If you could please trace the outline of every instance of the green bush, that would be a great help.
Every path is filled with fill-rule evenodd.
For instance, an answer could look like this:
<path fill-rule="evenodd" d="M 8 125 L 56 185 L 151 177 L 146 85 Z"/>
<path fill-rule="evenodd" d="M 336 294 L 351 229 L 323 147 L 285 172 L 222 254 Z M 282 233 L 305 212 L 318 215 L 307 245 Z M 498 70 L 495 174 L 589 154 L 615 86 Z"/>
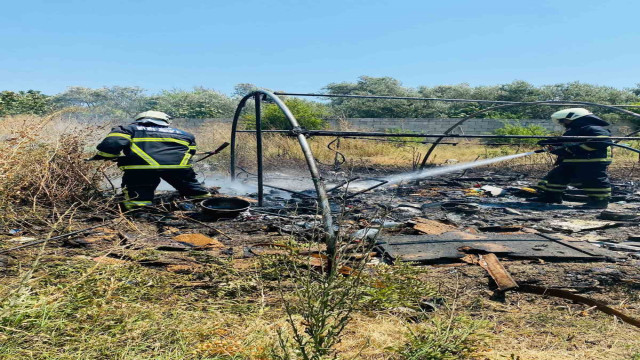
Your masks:
<path fill-rule="evenodd" d="M 137 87 L 126 87 L 116 86 L 97 88 L 91 88 L 72 86 L 65 91 L 52 97 L 55 107 L 59 109 L 71 107 L 76 107 L 86 109 L 82 116 L 96 119 L 107 118 L 115 120 L 130 118 L 136 114 L 149 108 L 149 99 L 145 94 L 144 89 Z"/>
<path fill-rule="evenodd" d="M 192 91 L 176 90 L 168 91 L 164 90 L 157 96 L 151 100 L 153 110 L 163 111 L 175 118 L 209 118 L 232 117 L 234 113 L 236 105 L 235 101 L 226 95 L 214 90 L 201 87 L 195 87 Z"/>
<path fill-rule="evenodd" d="M 365 281 L 369 286 L 365 288 L 362 298 L 360 300 L 360 305 L 363 310 L 372 311 L 377 311 L 399 307 L 404 307 L 411 308 L 416 310 L 420 310 L 420 301 L 424 298 L 438 297 L 438 294 L 433 284 L 425 281 L 421 277 L 425 272 L 424 268 L 418 267 L 408 263 L 401 263 L 394 266 L 389 266 L 383 265 L 373 268 L 374 274 L 370 277 L 365 277 Z"/>
<path fill-rule="evenodd" d="M 628 110 L 632 112 L 640 114 L 640 107 L 631 107 L 633 108 L 629 108 L 625 109 Z M 640 119 L 636 118 L 637 117 L 633 117 L 629 120 L 633 123 L 637 125 L 640 125 Z M 635 102 L 637 103 L 633 103 L 630 105 L 636 105 L 640 106 L 640 102 Z"/>
<path fill-rule="evenodd" d="M 543 127 L 538 125 L 532 125 L 524 126 L 517 122 L 511 123 L 505 123 L 503 127 L 493 131 L 493 134 L 498 135 L 525 135 L 546 136 L 551 134 L 551 132 Z M 492 139 L 493 142 L 507 144 L 518 144 L 535 145 L 540 139 L 524 139 L 502 138 L 498 138 L 496 139 Z"/>
<path fill-rule="evenodd" d="M 325 105 L 318 103 L 295 98 L 287 98 L 283 101 L 290 110 L 302 128 L 312 130 L 322 129 L 326 127 L 325 117 L 329 116 L 329 111 Z M 291 126 L 281 109 L 275 104 L 265 104 L 262 108 L 262 129 L 289 129 Z M 255 115 L 251 114 L 246 117 L 244 121 L 248 129 L 255 129 Z"/>
<path fill-rule="evenodd" d="M 0 116 L 25 114 L 42 115 L 47 113 L 52 109 L 51 98 L 48 96 L 43 94 L 39 91 L 32 90 L 15 92 L 11 91 L 0 91 Z"/>
<path fill-rule="evenodd" d="M 420 325 L 414 330 L 410 330 L 408 343 L 396 350 L 405 360 L 447 360 L 466 359 L 473 358 L 486 342 L 488 337 L 486 333 L 487 322 L 474 320 L 460 316 L 447 318 L 439 317 L 432 319 L 428 322 Z"/>

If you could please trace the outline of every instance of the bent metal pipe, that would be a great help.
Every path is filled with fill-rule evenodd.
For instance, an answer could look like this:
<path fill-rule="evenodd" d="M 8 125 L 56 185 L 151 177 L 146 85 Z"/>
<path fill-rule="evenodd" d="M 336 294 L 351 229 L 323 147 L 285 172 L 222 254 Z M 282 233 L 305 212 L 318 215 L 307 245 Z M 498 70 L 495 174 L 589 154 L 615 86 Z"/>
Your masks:
<path fill-rule="evenodd" d="M 295 133 L 308 166 L 316 191 L 323 221 L 324 239 L 327 246 L 327 251 L 332 264 L 335 258 L 336 252 L 336 239 L 333 226 L 333 222 L 326 187 L 323 180 L 320 175 L 315 159 L 307 141 L 304 133 L 295 117 L 281 99 L 271 92 L 262 90 L 256 90 L 244 96 L 241 100 L 236 110 L 232 124 L 231 145 L 230 171 L 232 179 L 235 179 L 236 155 L 236 140 L 238 121 L 243 108 L 249 99 L 267 98 L 273 101 L 281 110 L 289 122 L 291 127 L 288 131 Z M 259 166 L 258 172 L 259 186 L 259 195 L 263 193 L 260 187 L 262 187 L 263 171 L 262 166 Z M 260 138 L 257 144 L 262 144 L 262 132 L 260 128 L 255 135 Z M 260 106 L 260 101 L 256 101 L 256 106 Z M 261 126 L 257 118 L 256 126 Z M 256 115 L 261 113 L 256 108 Z M 258 159 L 259 164 L 262 164 L 262 159 Z M 263 203 L 260 197 L 258 202 Z"/>

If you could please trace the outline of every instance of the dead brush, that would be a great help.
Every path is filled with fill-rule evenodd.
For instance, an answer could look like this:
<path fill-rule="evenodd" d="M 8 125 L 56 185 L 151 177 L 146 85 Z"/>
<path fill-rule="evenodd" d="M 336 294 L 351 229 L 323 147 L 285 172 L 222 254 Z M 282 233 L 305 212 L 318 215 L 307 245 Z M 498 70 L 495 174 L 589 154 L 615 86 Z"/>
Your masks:
<path fill-rule="evenodd" d="M 96 165 L 83 161 L 87 156 L 85 149 L 88 145 L 83 135 L 70 129 L 56 129 L 50 118 L 37 119 L 10 119 L 2 119 L 0 133 L 6 140 L 0 144 L 0 150 L 4 155 L 0 160 L 0 210 L 4 214 L 0 219 L 0 225 L 5 226 L 21 222 L 21 218 L 30 218 L 43 220 L 51 217 L 56 218 L 72 205 L 79 206 L 89 206 L 91 202 L 101 197 L 98 186 L 101 179 L 101 173 L 96 171 Z"/>

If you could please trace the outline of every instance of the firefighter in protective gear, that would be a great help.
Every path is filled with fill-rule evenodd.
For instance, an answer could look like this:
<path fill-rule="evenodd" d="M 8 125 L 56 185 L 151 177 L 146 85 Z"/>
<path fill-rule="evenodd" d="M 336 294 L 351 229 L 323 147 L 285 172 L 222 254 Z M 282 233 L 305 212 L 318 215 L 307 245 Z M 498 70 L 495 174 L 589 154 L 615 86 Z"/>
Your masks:
<path fill-rule="evenodd" d="M 562 195 L 570 183 L 582 189 L 588 195 L 589 201 L 582 207 L 589 208 L 607 208 L 611 195 L 611 187 L 607 171 L 608 166 L 612 163 L 610 140 L 611 132 L 605 128 L 609 123 L 601 119 L 586 109 L 580 108 L 569 108 L 551 114 L 551 119 L 561 124 L 567 129 L 563 136 L 589 136 L 603 138 L 577 142 L 570 139 L 566 142 L 562 142 L 557 139 L 544 140 L 538 143 L 549 147 L 549 152 L 558 156 L 556 165 L 537 185 L 540 195 L 532 200 L 549 203 L 562 203 Z"/>
<path fill-rule="evenodd" d="M 194 135 L 168 126 L 170 118 L 167 114 L 157 111 L 145 111 L 135 116 L 134 122 L 128 125 L 115 127 L 97 147 L 98 153 L 91 159 L 96 160 L 117 160 L 119 168 L 123 170 L 122 187 L 125 198 L 123 204 L 127 211 L 152 204 L 155 190 L 162 179 L 175 188 L 181 195 L 193 198 L 203 198 L 212 196 L 197 180 L 195 173 L 192 168 L 192 157 L 196 151 L 196 144 Z"/>

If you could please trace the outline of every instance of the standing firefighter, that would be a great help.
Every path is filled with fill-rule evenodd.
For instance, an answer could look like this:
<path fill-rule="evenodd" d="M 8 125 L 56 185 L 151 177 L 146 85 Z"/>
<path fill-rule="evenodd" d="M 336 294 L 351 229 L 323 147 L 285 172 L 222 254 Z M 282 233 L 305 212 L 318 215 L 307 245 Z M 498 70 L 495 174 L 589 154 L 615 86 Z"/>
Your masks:
<path fill-rule="evenodd" d="M 182 130 L 169 127 L 169 116 L 163 112 L 153 111 L 145 111 L 135 116 L 134 122 L 128 125 L 115 127 L 97 147 L 98 153 L 91 159 L 96 160 L 105 160 L 117 158 L 118 167 L 123 170 L 122 186 L 125 199 L 123 204 L 127 211 L 152 204 L 155 190 L 162 179 L 175 188 L 181 195 L 193 198 L 203 198 L 211 196 L 207 190 L 197 181 L 195 173 L 192 168 L 191 159 L 196 151 L 195 136 Z M 121 151 L 125 156 L 120 156 Z"/>
<path fill-rule="evenodd" d="M 577 142 L 569 139 L 567 143 L 552 139 L 539 142 L 539 144 L 549 146 L 551 153 L 558 156 L 556 165 L 538 184 L 540 196 L 532 200 L 549 203 L 562 203 L 562 194 L 570 183 L 581 188 L 588 195 L 589 201 L 582 207 L 601 209 L 607 208 L 611 194 L 611 187 L 606 169 L 611 164 L 610 131 L 604 128 L 610 124 L 594 115 L 585 108 L 571 108 L 552 113 L 551 119 L 558 122 L 567 129 L 563 136 L 587 136 L 603 138 Z"/>

